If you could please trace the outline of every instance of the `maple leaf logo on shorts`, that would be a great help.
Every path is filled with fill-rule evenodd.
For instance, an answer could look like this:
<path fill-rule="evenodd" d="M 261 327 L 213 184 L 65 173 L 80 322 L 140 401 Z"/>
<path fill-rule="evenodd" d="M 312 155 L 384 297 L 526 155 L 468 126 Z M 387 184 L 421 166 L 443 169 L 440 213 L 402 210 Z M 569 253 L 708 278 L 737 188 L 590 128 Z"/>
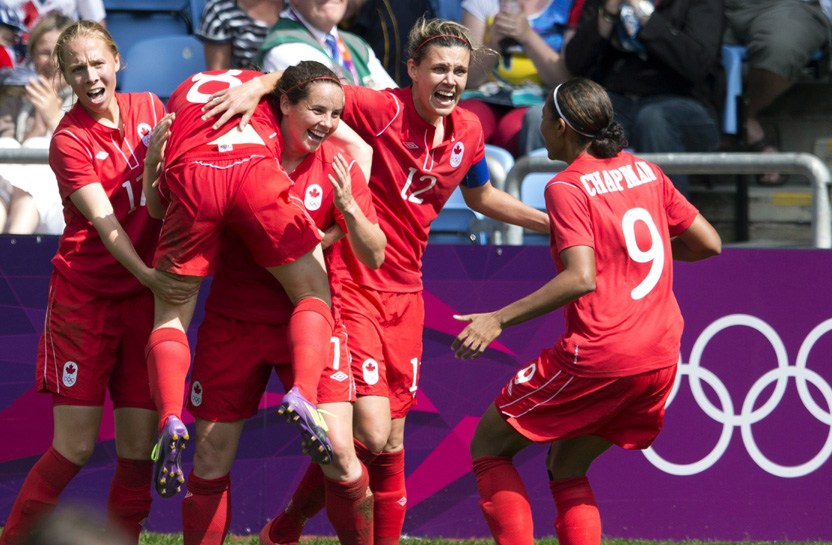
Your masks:
<path fill-rule="evenodd" d="M 76 363 L 71 361 L 67 361 L 64 365 L 63 369 L 62 378 L 62 382 L 65 387 L 71 387 L 77 382 L 78 374 L 78 368 Z"/>

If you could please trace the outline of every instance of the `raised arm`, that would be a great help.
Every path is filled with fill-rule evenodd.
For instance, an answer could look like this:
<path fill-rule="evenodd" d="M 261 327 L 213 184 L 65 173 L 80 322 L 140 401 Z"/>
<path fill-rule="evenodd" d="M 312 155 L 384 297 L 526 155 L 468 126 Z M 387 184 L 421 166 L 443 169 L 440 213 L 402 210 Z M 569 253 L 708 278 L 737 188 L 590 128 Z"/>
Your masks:
<path fill-rule="evenodd" d="M 235 115 L 242 114 L 239 126 L 241 130 L 245 128 L 262 98 L 269 93 L 273 91 L 283 72 L 277 71 L 248 81 L 238 86 L 231 87 L 213 94 L 202 109 L 204 113 L 202 119 L 207 120 L 220 115 L 219 119 L 214 123 L 213 127 L 216 131 Z"/>
<path fill-rule="evenodd" d="M 454 318 L 460 321 L 470 322 L 455 339 L 451 348 L 456 351 L 455 357 L 464 359 L 479 357 L 488 345 L 507 327 L 519 324 L 553 311 L 595 290 L 595 251 L 589 246 L 575 246 L 565 249 L 559 254 L 566 268 L 542 287 L 531 294 L 500 309 L 489 313 L 465 315 L 455 315 Z"/>
<path fill-rule="evenodd" d="M 175 113 L 171 113 L 164 116 L 153 129 L 144 163 L 143 186 L 148 212 L 151 217 L 157 219 L 164 219 L 165 209 L 161 202 L 157 188 L 158 180 L 164 166 L 164 154 L 167 140 L 170 135 L 170 128 L 175 117 Z"/>
<path fill-rule="evenodd" d="M 382 265 L 385 255 L 386 237 L 377 223 L 371 223 L 358 203 L 353 197 L 350 170 L 350 166 L 341 154 L 337 154 L 333 162 L 333 170 L 337 176 L 327 175 L 334 191 L 334 203 L 343 216 L 347 229 L 347 238 L 356 256 L 363 264 L 372 269 L 377 269 Z"/>

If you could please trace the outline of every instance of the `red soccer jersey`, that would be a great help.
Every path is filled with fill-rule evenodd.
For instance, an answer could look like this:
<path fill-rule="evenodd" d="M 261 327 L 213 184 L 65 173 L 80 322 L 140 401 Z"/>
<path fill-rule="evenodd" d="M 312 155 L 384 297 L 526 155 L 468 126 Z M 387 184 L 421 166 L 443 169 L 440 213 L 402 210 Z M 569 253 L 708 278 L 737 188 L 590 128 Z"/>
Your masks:
<path fill-rule="evenodd" d="M 698 212 L 676 189 L 659 168 L 622 151 L 612 159 L 596 159 L 585 153 L 547 184 L 545 196 L 551 224 L 551 251 L 558 271 L 565 269 L 559 253 L 572 246 L 588 246 L 594 248 L 596 267 L 596 289 L 564 307 L 566 331 L 552 349 L 553 360 L 565 371 L 576 376 L 611 377 L 632 375 L 673 365 L 678 359 L 683 320 L 672 289 L 673 265 L 670 238 L 679 234 L 690 226 Z"/>
<path fill-rule="evenodd" d="M 376 271 L 360 265 L 344 245 L 344 261 L 354 266 L 353 278 L 356 283 L 381 291 L 396 292 L 413 292 L 422 290 L 421 259 L 426 248 L 430 226 L 456 187 L 464 180 L 470 168 L 484 158 L 483 132 L 478 117 L 458 107 L 445 120 L 445 140 L 436 147 L 431 147 L 436 129 L 421 118 L 414 106 L 410 88 L 375 91 L 364 87 L 346 86 L 346 104 L 342 118 L 374 149 L 372 171 L 369 183 L 381 227 L 387 239 L 384 265 Z"/>
<path fill-rule="evenodd" d="M 257 263 L 241 238 L 229 228 L 223 232 L 222 245 L 214 278 L 206 305 L 209 310 L 230 317 L 251 322 L 276 324 L 287 323 L 293 311 L 293 306 L 277 280 Z M 347 229 L 343 217 L 334 205 L 332 187 L 326 174 L 334 174 L 331 164 L 335 154 L 340 151 L 334 144 L 325 141 L 316 153 L 308 155 L 289 176 L 295 183 L 292 191 L 300 196 L 304 206 L 319 228 L 325 230 L 336 222 L 345 233 Z M 357 163 L 344 154 L 350 165 L 352 195 L 369 221 L 378 223 L 371 194 L 363 174 Z M 338 275 L 346 273 L 345 269 L 331 269 L 330 280 L 334 315 L 338 319 L 341 288 Z M 329 267 L 333 251 L 339 244 L 348 244 L 344 239 L 324 252 Z"/>
<path fill-rule="evenodd" d="M 239 122 L 239 117 L 234 117 L 218 130 L 211 128 L 216 118 L 202 120 L 202 108 L 207 102 L 211 94 L 243 83 L 263 75 L 259 72 L 242 70 L 222 70 L 197 73 L 187 79 L 173 92 L 168 102 L 168 112 L 176 113 L 176 118 L 171 128 L 171 135 L 166 148 L 166 166 L 174 165 L 185 153 L 199 152 L 200 148 L 237 126 Z M 262 100 L 256 109 L 250 121 L 251 127 L 256 130 L 275 157 L 279 145 L 277 137 L 278 130 L 266 99 Z M 216 157 L 216 150 L 205 150 L 210 157 Z"/>
<path fill-rule="evenodd" d="M 161 221 L 151 219 L 147 212 L 142 186 L 143 163 L 152 129 L 165 112 L 161 101 L 151 93 L 115 95 L 122 117 L 123 131 L 98 124 L 78 102 L 61 120 L 51 140 L 49 162 L 56 176 L 63 203 L 66 226 L 60 239 L 57 253 L 52 261 L 57 271 L 75 285 L 95 296 L 107 298 L 121 298 L 136 294 L 144 288 L 134 276 L 108 251 L 96 230 L 69 198 L 74 191 L 89 184 L 100 183 L 111 201 L 115 215 L 141 258 L 150 266 L 161 227 Z"/>

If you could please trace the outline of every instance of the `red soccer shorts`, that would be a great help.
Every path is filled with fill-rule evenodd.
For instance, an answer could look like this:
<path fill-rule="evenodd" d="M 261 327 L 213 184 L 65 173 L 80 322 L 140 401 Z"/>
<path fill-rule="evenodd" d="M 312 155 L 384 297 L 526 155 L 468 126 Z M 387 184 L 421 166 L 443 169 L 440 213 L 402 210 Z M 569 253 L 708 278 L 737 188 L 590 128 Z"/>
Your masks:
<path fill-rule="evenodd" d="M 230 422 L 251 417 L 256 414 L 273 367 L 285 389 L 291 388 L 293 379 L 285 324 L 279 325 L 246 322 L 207 311 L 205 317 L 199 328 L 192 373 L 191 385 L 186 408 L 195 417 L 207 421 Z M 330 359 L 318 385 L 318 403 L 355 402 L 355 387 L 350 370 L 346 330 L 342 324 L 336 324 L 334 335 L 331 342 Z"/>
<path fill-rule="evenodd" d="M 389 398 L 392 418 L 403 418 L 416 403 L 415 396 L 417 391 L 422 351 L 422 333 L 424 325 L 424 305 L 421 292 L 409 293 L 380 292 L 360 286 L 348 280 L 343 280 L 342 318 L 351 336 L 350 349 L 357 394 L 361 396 L 381 396 Z"/>
<path fill-rule="evenodd" d="M 292 261 L 313 249 L 321 240 L 313 221 L 303 207 L 302 202 L 289 191 L 292 183 L 275 158 L 254 155 L 267 150 L 261 146 L 251 146 L 218 155 L 214 161 L 187 161 L 178 163 L 166 171 L 159 191 L 169 203 L 155 259 L 155 268 L 182 275 L 205 276 L 213 273 L 223 227 L 230 227 L 242 237 L 260 267 L 278 266 Z"/>
<path fill-rule="evenodd" d="M 536 442 L 550 442 L 585 435 L 599 436 L 627 449 L 644 449 L 649 447 L 662 428 L 665 404 L 672 388 L 676 373 L 676 365 L 632 376 L 612 378 L 587 378 L 570 375 L 554 366 L 546 348 L 537 359 L 516 374 L 502 390 L 495 400 L 495 406 L 507 422 L 526 438 Z"/>
<path fill-rule="evenodd" d="M 146 290 L 135 296 L 118 300 L 98 298 L 81 290 L 54 271 L 51 277 L 46 318 L 39 344 L 36 368 L 36 383 L 38 391 L 54 393 L 61 404 L 103 405 L 107 388 L 115 407 L 135 407 L 156 410 L 150 395 L 148 375 L 144 355 L 144 348 L 153 326 L 154 304 L 152 293 Z"/>

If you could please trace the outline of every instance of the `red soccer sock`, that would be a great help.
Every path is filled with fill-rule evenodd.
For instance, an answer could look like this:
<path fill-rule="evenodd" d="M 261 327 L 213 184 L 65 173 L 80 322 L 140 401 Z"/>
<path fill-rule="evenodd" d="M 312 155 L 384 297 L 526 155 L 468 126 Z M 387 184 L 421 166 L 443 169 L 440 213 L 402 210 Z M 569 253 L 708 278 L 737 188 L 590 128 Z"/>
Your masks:
<path fill-rule="evenodd" d="M 186 378 L 190 365 L 191 358 L 188 340 L 184 332 L 175 328 L 161 328 L 151 332 L 146 346 L 145 353 L 148 369 L 150 390 L 159 415 L 159 431 L 163 428 L 169 416 L 173 415 L 181 420 Z"/>
<path fill-rule="evenodd" d="M 481 499 L 479 503 L 493 537 L 498 545 L 530 545 L 534 543 L 532 514 L 527 492 L 520 476 L 513 464 L 511 457 L 486 456 L 475 458 L 472 462 Z"/>
<path fill-rule="evenodd" d="M 590 485 L 586 476 L 567 479 L 550 481 L 550 487 L 555 503 L 557 511 L 557 516 L 554 523 L 559 543 L 563 545 L 599 545 L 601 540 L 601 523 L 599 511 Z"/>
<path fill-rule="evenodd" d="M 325 477 L 318 464 L 312 463 L 308 468 L 285 510 L 278 515 L 272 522 L 269 531 L 269 537 L 274 543 L 287 544 L 296 544 L 301 536 L 306 521 L 324 509 L 326 501 Z"/>
<path fill-rule="evenodd" d="M 290 318 L 287 331 L 288 343 L 292 358 L 292 367 L 294 379 L 294 385 L 299 388 L 301 395 L 313 404 L 317 404 L 317 388 L 320 377 L 325 367 L 330 350 L 330 345 L 334 323 L 331 310 L 324 302 L 316 298 L 310 297 L 299 301 Z"/>
<path fill-rule="evenodd" d="M 406 493 L 404 467 L 404 450 L 395 452 L 379 454 L 368 468 L 370 479 L 370 487 L 374 495 L 374 539 L 375 545 L 396 545 L 399 541 L 405 517 L 407 497 Z"/>
<path fill-rule="evenodd" d="M 231 506 L 230 473 L 216 479 L 202 479 L 191 472 L 188 478 L 187 485 L 188 492 L 182 502 L 182 513 L 184 545 L 221 545 L 228 532 L 231 519 Z"/>
<path fill-rule="evenodd" d="M 137 544 L 144 524 L 151 510 L 151 484 L 153 473 L 153 462 L 149 460 L 134 460 L 118 457 L 116 468 L 109 493 L 107 507 L 108 520 L 123 529 L 128 537 L 132 537 Z"/>
<path fill-rule="evenodd" d="M 358 479 L 350 482 L 340 482 L 329 479 L 325 479 L 327 516 L 336 532 L 339 542 L 343 545 L 373 545 L 373 495 L 369 487 L 369 477 L 366 469 L 362 464 L 362 473 Z"/>
<path fill-rule="evenodd" d="M 29 531 L 40 518 L 47 516 L 55 509 L 60 494 L 78 473 L 82 469 L 63 456 L 51 446 L 48 451 L 38 460 L 28 474 L 14 503 L 0 538 L 0 542 L 4 545 L 16 545 L 24 540 Z"/>
<path fill-rule="evenodd" d="M 364 464 L 366 468 L 369 468 L 373 463 L 379 454 L 371 451 L 360 441 L 354 438 L 353 441 L 356 454 L 359 460 Z"/>

